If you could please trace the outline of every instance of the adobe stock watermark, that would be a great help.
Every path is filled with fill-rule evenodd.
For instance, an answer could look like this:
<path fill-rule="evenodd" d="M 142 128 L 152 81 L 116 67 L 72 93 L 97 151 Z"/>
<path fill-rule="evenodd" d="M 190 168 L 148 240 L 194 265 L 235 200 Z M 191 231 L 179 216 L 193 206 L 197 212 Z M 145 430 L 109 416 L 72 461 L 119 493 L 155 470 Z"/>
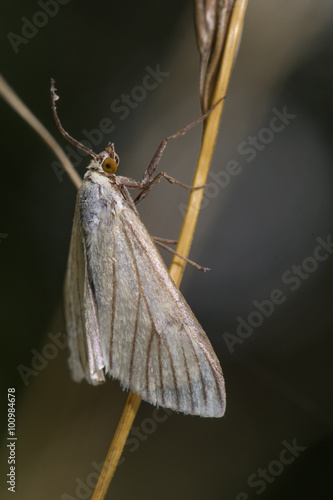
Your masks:
<path fill-rule="evenodd" d="M 152 418 L 147 418 L 143 419 L 140 425 L 133 425 L 131 429 L 130 434 L 125 444 L 124 451 L 127 449 L 131 454 L 136 451 L 140 445 L 140 443 L 146 441 L 156 430 L 159 424 L 165 422 L 173 412 L 166 408 L 159 408 L 155 407 L 152 413 Z M 61 500 L 83 500 L 90 499 L 98 480 L 99 475 L 102 469 L 104 462 L 99 463 L 99 464 L 94 461 L 91 465 L 93 470 L 88 475 L 85 480 L 77 477 L 75 480 L 76 485 L 75 490 L 75 496 L 65 493 L 61 495 Z M 123 455 L 119 462 L 118 467 L 126 461 Z"/>
<path fill-rule="evenodd" d="M 158 63 L 154 69 L 148 65 L 144 68 L 146 72 L 140 84 L 133 87 L 129 93 L 123 93 L 117 98 L 112 101 L 110 107 L 112 113 L 116 115 L 119 120 L 124 120 L 128 117 L 132 110 L 135 110 L 147 97 L 149 93 L 157 88 L 171 73 L 162 71 Z M 89 130 L 83 129 L 82 132 L 84 139 L 79 141 L 90 149 L 99 152 L 97 149 L 101 144 L 104 148 L 109 141 L 111 133 L 116 129 L 115 123 L 110 118 L 106 117 L 100 120 L 97 128 Z M 86 153 L 73 147 L 68 144 L 65 148 L 66 153 L 75 168 L 79 166 L 84 158 L 88 163 Z M 62 164 L 57 161 L 52 161 L 52 167 L 59 181 L 62 182 L 65 171 Z"/>
<path fill-rule="evenodd" d="M 250 163 L 254 161 L 258 153 L 262 151 L 273 141 L 275 136 L 283 131 L 298 115 L 288 113 L 287 106 L 283 106 L 282 112 L 275 108 L 272 111 L 273 115 L 269 121 L 268 127 L 261 128 L 256 136 L 249 135 L 246 140 L 242 141 L 238 146 L 237 150 L 240 155 L 245 157 L 246 161 Z M 217 173 L 210 171 L 208 175 L 210 181 L 205 188 L 201 208 L 202 209 L 208 206 L 210 200 L 218 196 L 222 189 L 228 187 L 232 179 L 243 172 L 243 168 L 238 160 L 232 159 L 226 164 L 225 168 Z M 181 202 L 178 206 L 183 218 L 185 214 L 187 205 Z"/>
<path fill-rule="evenodd" d="M 70 0 L 39 0 L 37 3 L 41 10 L 36 11 L 30 19 L 24 16 L 21 19 L 22 23 L 21 34 L 10 32 L 6 35 L 15 53 L 18 53 L 22 44 L 25 45 L 38 34 L 39 30 L 47 25 L 50 19 L 57 15 L 61 6 L 68 4 Z"/>
<path fill-rule="evenodd" d="M 239 315 L 236 319 L 237 324 L 235 333 L 224 332 L 223 335 L 224 340 L 230 352 L 233 353 L 236 345 L 243 344 L 245 340 L 252 336 L 255 330 L 262 326 L 265 319 L 271 317 L 277 308 L 287 300 L 288 293 L 297 291 L 304 282 L 308 280 L 313 273 L 319 268 L 321 262 L 326 261 L 333 253 L 333 244 L 331 235 L 327 235 L 326 239 L 319 237 L 316 238 L 317 245 L 314 250 L 312 256 L 307 257 L 298 265 L 294 264 L 282 274 L 281 278 L 282 286 L 271 291 L 269 297 L 259 301 L 255 299 L 252 303 L 255 309 L 245 319 Z"/>
<path fill-rule="evenodd" d="M 258 468 L 257 471 L 250 475 L 247 480 L 247 483 L 249 487 L 254 489 L 253 494 L 260 495 L 265 491 L 268 485 L 273 483 L 276 479 L 279 476 L 284 472 L 285 467 L 293 463 L 306 448 L 307 447 L 297 444 L 296 438 L 294 438 L 291 444 L 285 440 L 282 443 L 283 447 L 279 455 L 278 459 L 273 460 L 268 464 L 266 468 Z M 236 500 L 250 500 L 254 497 L 245 492 L 241 492 L 236 496 Z"/>
<path fill-rule="evenodd" d="M 52 360 L 56 358 L 59 352 L 67 347 L 67 343 L 66 334 L 63 332 L 59 332 L 55 334 L 49 333 L 47 336 L 50 341 L 44 345 L 40 352 L 35 349 L 31 349 L 32 358 L 29 366 L 21 364 L 17 365 L 17 369 L 26 387 L 29 384 L 30 380 L 29 380 L 33 375 L 35 377 L 48 366 L 50 360 Z"/>

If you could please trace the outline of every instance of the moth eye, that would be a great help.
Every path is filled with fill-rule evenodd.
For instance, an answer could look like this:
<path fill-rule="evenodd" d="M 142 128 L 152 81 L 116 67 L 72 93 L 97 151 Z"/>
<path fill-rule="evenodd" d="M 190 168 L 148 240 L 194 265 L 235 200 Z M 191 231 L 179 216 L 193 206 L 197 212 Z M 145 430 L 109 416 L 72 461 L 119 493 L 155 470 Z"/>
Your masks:
<path fill-rule="evenodd" d="M 115 173 L 117 169 L 117 164 L 115 160 L 109 157 L 103 161 L 102 166 L 103 170 L 108 173 Z"/>

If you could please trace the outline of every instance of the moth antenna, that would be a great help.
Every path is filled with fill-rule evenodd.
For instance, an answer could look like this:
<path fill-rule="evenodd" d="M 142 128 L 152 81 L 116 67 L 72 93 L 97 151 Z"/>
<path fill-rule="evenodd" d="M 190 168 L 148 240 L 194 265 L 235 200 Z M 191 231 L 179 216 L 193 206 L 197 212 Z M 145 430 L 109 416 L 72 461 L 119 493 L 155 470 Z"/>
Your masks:
<path fill-rule="evenodd" d="M 56 102 L 60 97 L 56 94 L 55 81 L 54 79 L 51 79 L 51 90 L 50 88 L 51 96 L 51 103 L 53 115 L 57 126 L 59 130 L 66 140 L 73 145 L 79 149 L 83 151 L 91 157 L 97 159 L 97 154 L 87 147 L 75 139 L 66 132 L 61 123 L 57 113 Z"/>

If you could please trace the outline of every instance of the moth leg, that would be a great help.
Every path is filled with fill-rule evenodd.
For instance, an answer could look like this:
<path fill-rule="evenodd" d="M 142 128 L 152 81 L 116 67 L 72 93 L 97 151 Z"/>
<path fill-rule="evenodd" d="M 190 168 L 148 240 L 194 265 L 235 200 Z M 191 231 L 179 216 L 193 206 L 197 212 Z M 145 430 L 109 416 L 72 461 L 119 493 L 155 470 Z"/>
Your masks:
<path fill-rule="evenodd" d="M 185 261 L 189 264 L 198 269 L 201 271 L 205 272 L 210 270 L 209 268 L 203 267 L 199 265 L 193 261 L 184 257 L 175 251 L 171 248 L 164 244 L 160 241 L 163 238 L 153 238 L 157 246 L 159 246 L 164 249 L 175 255 L 176 255 L 180 258 Z"/>
<path fill-rule="evenodd" d="M 153 240 L 156 242 L 160 242 L 170 244 L 177 244 L 178 242 L 178 240 L 173 240 L 165 238 L 157 237 L 152 236 Z"/>
<path fill-rule="evenodd" d="M 190 129 L 206 119 L 209 115 L 221 102 L 225 97 L 224 96 L 216 102 L 209 110 L 200 117 L 177 132 L 162 140 L 150 163 L 143 176 L 142 183 L 142 188 L 151 182 L 152 178 L 157 167 L 168 142 L 174 139 L 183 135 Z"/>
<path fill-rule="evenodd" d="M 143 188 L 142 183 L 142 181 L 136 181 L 133 179 L 126 177 L 118 175 L 117 174 L 116 180 L 118 185 L 123 185 L 127 187 L 127 188 L 136 189 L 141 189 Z"/>
<path fill-rule="evenodd" d="M 202 189 L 207 185 L 193 186 L 189 186 L 171 177 L 164 172 L 160 172 L 162 173 L 157 174 L 153 179 L 141 186 L 143 189 L 141 192 L 134 200 L 135 205 L 136 205 L 142 201 L 148 194 L 152 187 L 159 182 L 162 177 L 167 178 L 165 179 L 169 181 L 168 182 L 177 184 L 187 189 L 194 190 L 198 189 Z M 128 186 L 131 187 L 135 187 L 133 186 Z"/>
<path fill-rule="evenodd" d="M 161 177 L 165 177 L 170 183 L 175 183 L 188 189 L 201 189 L 205 187 L 205 185 L 199 186 L 189 186 L 184 184 L 169 176 L 165 172 L 158 174 L 154 179 L 153 176 L 168 142 L 176 138 L 185 134 L 188 130 L 206 119 L 209 115 L 221 102 L 226 97 L 224 96 L 216 102 L 209 110 L 200 117 L 175 133 L 168 137 L 162 140 L 148 167 L 144 173 L 142 181 L 140 182 L 125 177 L 117 176 L 118 181 L 126 187 L 136 189 L 142 189 L 143 191 L 135 198 L 134 203 L 136 205 L 145 198 L 154 184 L 158 183 Z"/>

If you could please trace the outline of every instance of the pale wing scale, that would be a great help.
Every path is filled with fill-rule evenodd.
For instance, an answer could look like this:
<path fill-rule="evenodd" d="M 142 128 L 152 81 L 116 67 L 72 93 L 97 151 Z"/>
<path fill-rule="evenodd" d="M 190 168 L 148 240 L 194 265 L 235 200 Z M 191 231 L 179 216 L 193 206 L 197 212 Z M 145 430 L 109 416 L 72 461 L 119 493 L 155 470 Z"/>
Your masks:
<path fill-rule="evenodd" d="M 119 378 L 122 373 L 121 382 L 127 387 L 129 386 L 130 372 L 129 367 L 131 363 L 133 344 L 138 317 L 139 287 L 134 271 L 134 264 L 133 259 L 128 242 L 124 234 L 117 210 L 114 219 L 114 234 L 116 243 L 114 248 L 115 268 L 115 278 L 114 282 L 115 286 L 114 307 L 115 313 L 113 327 L 113 339 L 109 356 L 110 362 L 110 367 L 109 372 L 115 377 Z"/>
<path fill-rule="evenodd" d="M 79 235 L 78 212 L 78 208 L 76 207 L 73 224 L 71 240 L 64 289 L 64 295 L 65 299 L 64 306 L 64 311 L 66 320 L 68 343 L 70 354 L 68 362 L 71 370 L 72 376 L 75 381 L 80 381 L 85 375 L 84 368 L 87 364 L 85 345 L 78 345 L 84 343 L 84 328 L 82 323 L 83 317 L 81 307 L 83 295 L 84 277 L 84 259 L 82 243 Z M 78 277 L 81 273 L 82 278 Z"/>
<path fill-rule="evenodd" d="M 161 258 L 146 229 L 135 213 L 126 208 L 121 213 L 123 227 L 131 243 L 139 282 L 143 291 L 146 304 L 150 317 L 150 336 L 154 335 L 159 340 L 151 343 L 148 353 L 149 370 L 149 376 L 141 389 L 133 383 L 132 390 L 141 394 L 144 398 L 157 404 L 164 405 L 185 412 L 211 416 L 224 413 L 225 401 L 224 383 L 221 368 L 208 339 L 181 294 L 174 284 Z M 140 367 L 147 357 L 147 353 L 143 352 L 141 357 L 134 358 L 136 367 Z M 137 382 L 143 378 L 138 376 L 133 378 Z M 147 336 L 147 332 L 143 331 L 140 337 Z M 159 386 L 155 387 L 157 380 L 161 380 Z"/>
<path fill-rule="evenodd" d="M 79 381 L 85 377 L 90 383 L 95 384 L 105 381 L 104 370 L 104 357 L 101 350 L 100 335 L 95 335 L 98 330 L 98 326 L 96 304 L 94 300 L 94 295 L 88 278 L 89 274 L 88 268 L 89 264 L 87 259 L 86 250 L 83 245 L 82 240 L 79 221 L 79 197 L 78 195 L 74 218 L 67 271 L 65 281 L 65 308 L 64 306 L 66 320 L 68 341 L 70 352 L 69 364 L 74 381 Z"/>
<path fill-rule="evenodd" d="M 80 190 L 81 220 L 90 222 L 80 229 L 88 268 L 84 277 L 78 272 L 71 279 L 84 282 L 86 291 L 84 296 L 85 310 L 81 320 L 86 326 L 78 329 L 77 342 L 71 341 L 71 368 L 85 358 L 81 351 L 83 344 L 81 336 L 86 331 L 87 338 L 95 339 L 98 355 L 91 359 L 91 344 L 87 343 L 89 366 L 83 365 L 81 371 L 74 369 L 74 377 L 82 379 L 82 373 L 92 384 L 99 380 L 102 364 L 106 372 L 119 379 L 124 387 L 128 387 L 151 403 L 172 408 L 177 411 L 209 417 L 223 416 L 225 409 L 225 396 L 223 375 L 218 361 L 209 341 L 183 297 L 173 282 L 157 250 L 141 220 L 127 203 L 119 189 L 104 177 L 91 172 Z M 86 306 L 89 299 L 96 307 Z M 93 322 L 97 311 L 98 323 Z M 78 318 L 75 325 L 81 326 Z M 98 374 L 91 373 L 97 368 Z"/>

